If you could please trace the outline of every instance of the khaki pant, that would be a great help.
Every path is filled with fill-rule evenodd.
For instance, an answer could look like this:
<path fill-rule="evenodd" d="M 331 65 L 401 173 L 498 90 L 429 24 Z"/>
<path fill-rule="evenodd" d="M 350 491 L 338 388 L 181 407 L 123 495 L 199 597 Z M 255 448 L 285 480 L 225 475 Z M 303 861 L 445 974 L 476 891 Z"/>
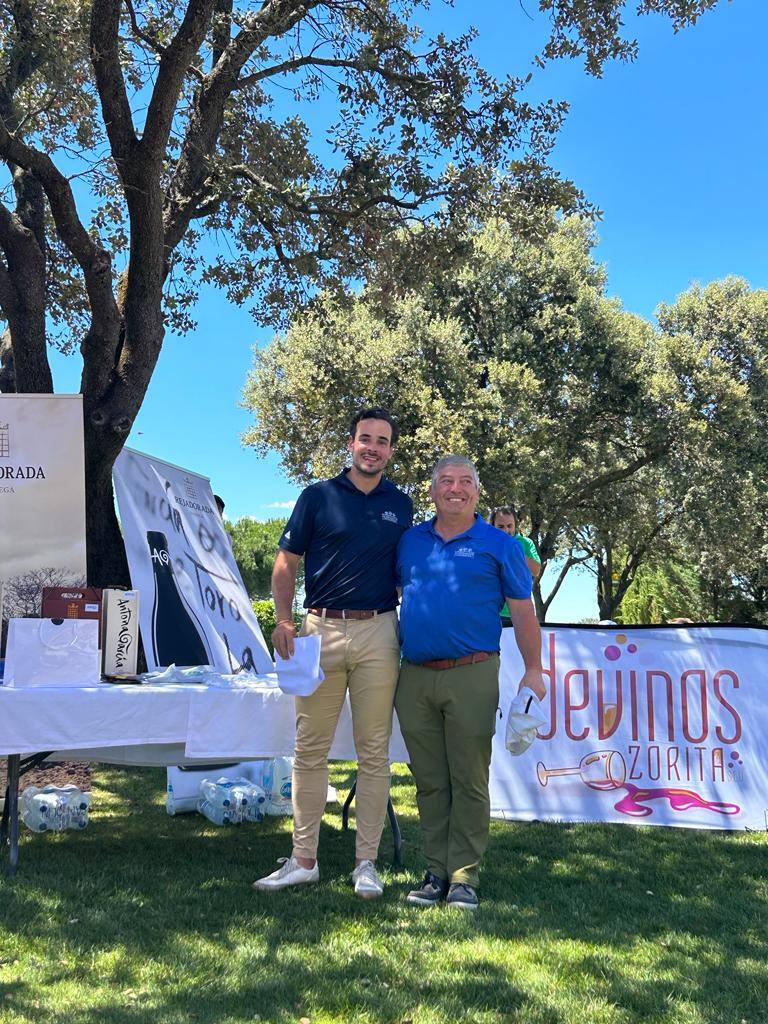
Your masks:
<path fill-rule="evenodd" d="M 397 689 L 396 705 L 400 727 L 407 747 L 417 788 L 417 801 L 424 848 L 429 870 L 441 879 L 477 886 L 479 865 L 488 841 L 490 817 L 489 770 L 499 693 L 498 685 L 499 657 L 495 656 L 486 661 L 441 671 L 428 669 L 404 660 Z"/>
<path fill-rule="evenodd" d="M 328 772 L 327 759 L 347 690 L 350 698 L 354 740 L 358 758 L 356 797 L 356 856 L 360 859 L 376 859 L 388 801 L 390 782 L 389 744 L 400 656 L 398 616 L 393 611 L 365 620 L 326 619 L 311 613 L 306 616 L 300 635 L 318 635 L 322 636 L 321 665 L 326 678 L 312 696 L 296 698 L 296 742 L 292 789 L 294 812 L 293 856 L 311 859 L 316 857 L 321 821 L 327 798 Z"/>

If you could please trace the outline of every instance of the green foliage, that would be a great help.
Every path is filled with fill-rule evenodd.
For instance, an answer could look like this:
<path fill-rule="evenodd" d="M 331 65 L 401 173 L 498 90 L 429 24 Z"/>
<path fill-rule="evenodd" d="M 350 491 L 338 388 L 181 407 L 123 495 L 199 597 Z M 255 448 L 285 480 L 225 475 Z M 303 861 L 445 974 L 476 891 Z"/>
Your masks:
<path fill-rule="evenodd" d="M 594 232 L 582 220 L 552 218 L 545 239 L 532 240 L 495 221 L 464 237 L 461 265 L 436 272 L 429 284 L 401 296 L 392 292 L 404 255 L 397 243 L 368 289 L 343 301 L 327 296 L 295 320 L 289 332 L 258 352 L 245 389 L 245 401 L 257 420 L 244 439 L 262 452 L 276 449 L 288 474 L 300 483 L 338 471 L 346 457 L 346 425 L 352 411 L 365 401 L 389 405 L 399 416 L 403 430 L 390 475 L 410 492 L 422 513 L 428 508 L 427 483 L 436 458 L 450 450 L 472 455 L 478 466 L 488 506 L 514 500 L 524 511 L 544 562 L 563 551 L 570 522 L 585 522 L 597 493 L 661 456 L 677 412 L 669 400 L 670 381 L 659 376 L 653 329 L 604 297 L 604 273 L 593 259 Z"/>
<path fill-rule="evenodd" d="M 273 655 L 273 647 L 271 639 L 272 633 L 276 627 L 276 612 L 274 602 L 271 598 L 266 600 L 256 600 L 252 602 L 253 608 L 258 620 L 265 640 L 269 649 L 270 655 Z M 295 610 L 293 616 L 297 631 L 300 629 L 303 619 L 303 614 Z"/>
<path fill-rule="evenodd" d="M 278 543 L 286 524 L 286 519 L 271 519 L 263 523 L 250 517 L 244 517 L 233 523 L 227 521 L 225 527 L 231 539 L 233 551 L 247 591 L 251 598 L 267 598 L 271 592 L 271 576 L 273 564 L 278 551 Z M 302 581 L 298 580 L 297 589 L 301 589 Z"/>
<path fill-rule="evenodd" d="M 660 564 L 643 566 L 623 599 L 616 620 L 623 624 L 643 624 L 664 623 L 674 617 L 685 617 L 699 623 L 712 618 L 710 605 L 707 598 L 701 577 L 693 565 L 670 560 Z"/>
<path fill-rule="evenodd" d="M 388 258 L 361 293 L 320 299 L 257 356 L 244 395 L 257 420 L 244 439 L 260 451 L 277 450 L 288 474 L 301 483 L 337 472 L 346 460 L 346 422 L 360 403 L 388 404 L 401 418 L 402 435 L 389 475 L 412 494 L 421 514 L 429 509 L 427 485 L 434 461 L 449 450 L 469 454 L 478 464 L 487 506 L 511 501 L 523 509 L 523 520 L 546 563 L 559 556 L 556 578 L 534 586 L 541 618 L 571 567 L 586 561 L 596 577 L 601 618 L 614 618 L 642 563 L 695 549 L 707 590 L 736 588 L 759 617 L 766 600 L 766 480 L 768 476 L 763 424 L 768 420 L 768 297 L 735 277 L 684 293 L 673 306 L 660 307 L 658 330 L 605 297 L 605 275 L 592 256 L 594 233 L 582 219 L 552 219 L 545 238 L 530 239 L 495 221 L 463 237 L 459 265 L 434 269 L 428 285 L 406 277 L 412 239 L 393 241 Z"/>
<path fill-rule="evenodd" d="M 672 21 L 675 32 L 695 23 L 702 14 L 716 6 L 720 0 L 636 0 L 631 5 L 624 0 L 601 0 L 598 4 L 590 0 L 569 0 L 554 6 L 553 30 L 538 63 L 555 58 L 584 56 L 587 72 L 600 77 L 605 62 L 617 59 L 632 62 L 638 55 L 638 41 L 623 35 L 627 12 L 633 9 L 638 14 L 666 14 Z M 539 0 L 540 10 L 549 12 L 553 8 L 550 0 Z"/>

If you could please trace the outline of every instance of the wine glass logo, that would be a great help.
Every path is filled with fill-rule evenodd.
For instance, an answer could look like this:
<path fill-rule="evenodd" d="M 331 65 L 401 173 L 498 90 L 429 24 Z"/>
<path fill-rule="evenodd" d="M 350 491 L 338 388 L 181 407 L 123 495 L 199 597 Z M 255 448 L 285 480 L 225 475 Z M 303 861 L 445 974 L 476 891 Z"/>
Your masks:
<path fill-rule="evenodd" d="M 537 765 L 537 776 L 541 786 L 546 787 L 550 777 L 577 775 L 586 786 L 598 790 L 608 790 L 617 789 L 623 786 L 626 778 L 626 764 L 621 752 L 614 750 L 597 750 L 589 753 L 582 757 L 578 766 L 572 767 L 548 768 L 541 761 Z"/>

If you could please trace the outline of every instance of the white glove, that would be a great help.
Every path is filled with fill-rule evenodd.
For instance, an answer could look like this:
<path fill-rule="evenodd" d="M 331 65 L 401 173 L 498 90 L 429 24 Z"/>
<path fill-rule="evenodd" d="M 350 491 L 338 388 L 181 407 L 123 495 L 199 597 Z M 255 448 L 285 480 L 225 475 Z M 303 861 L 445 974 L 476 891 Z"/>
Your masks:
<path fill-rule="evenodd" d="M 540 700 L 530 688 L 524 686 L 511 702 L 507 715 L 505 746 L 513 756 L 518 756 L 524 753 L 530 746 L 536 737 L 538 728 L 546 724 L 547 719 L 544 714 Z"/>

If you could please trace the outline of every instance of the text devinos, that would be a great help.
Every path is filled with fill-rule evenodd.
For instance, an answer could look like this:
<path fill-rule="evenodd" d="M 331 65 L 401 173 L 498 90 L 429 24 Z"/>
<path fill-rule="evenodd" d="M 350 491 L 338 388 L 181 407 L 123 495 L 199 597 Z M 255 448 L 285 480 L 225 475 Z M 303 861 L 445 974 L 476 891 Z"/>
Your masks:
<path fill-rule="evenodd" d="M 718 743 L 727 745 L 736 744 L 742 738 L 742 721 L 734 705 L 734 693 L 740 686 L 739 676 L 729 668 L 711 672 L 704 668 L 689 668 L 674 677 L 662 669 L 635 670 L 570 668 L 561 678 L 557 675 L 555 637 L 549 634 L 549 666 L 543 670 L 548 679 L 549 729 L 540 729 L 538 735 L 541 740 L 549 740 L 561 730 L 571 740 L 582 741 L 589 737 L 603 741 L 614 735 L 628 716 L 632 741 L 654 741 L 695 745 L 706 744 L 712 730 Z"/>

